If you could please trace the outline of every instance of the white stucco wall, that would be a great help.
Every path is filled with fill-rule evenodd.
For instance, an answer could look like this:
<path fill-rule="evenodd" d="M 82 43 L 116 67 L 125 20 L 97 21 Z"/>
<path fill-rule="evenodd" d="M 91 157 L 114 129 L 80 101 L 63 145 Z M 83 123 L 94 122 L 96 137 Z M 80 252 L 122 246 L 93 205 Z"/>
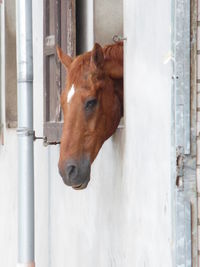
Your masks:
<path fill-rule="evenodd" d="M 48 152 L 48 148 L 43 146 L 42 140 L 37 140 L 34 145 L 35 175 L 35 259 L 37 267 L 44 267 L 49 266 L 49 248 L 48 244 L 49 236 L 49 191 Z M 36 0 L 38 1 L 32 1 L 33 5 L 33 53 L 34 75 L 33 91 L 34 93 L 34 127 L 37 136 L 43 136 L 43 1 Z"/>
<path fill-rule="evenodd" d="M 124 34 L 127 38 L 125 50 L 125 128 L 117 130 L 116 134 L 111 139 L 105 143 L 92 168 L 92 178 L 87 189 L 79 192 L 63 185 L 62 181 L 58 174 L 56 164 L 60 150 L 56 147 L 50 149 L 50 230 L 51 266 L 94 267 L 110 266 L 127 267 L 168 267 L 172 266 L 172 254 L 173 248 L 172 229 L 170 159 L 171 111 L 171 63 L 164 64 L 171 48 L 171 36 L 170 29 L 171 23 L 170 2 L 156 1 L 149 3 L 143 0 L 125 0 L 124 19 L 125 25 Z"/>
<path fill-rule="evenodd" d="M 12 267 L 16 262 L 16 251 L 17 247 L 16 240 L 17 233 L 16 214 L 17 209 L 16 208 L 16 191 L 17 183 L 16 179 L 17 175 L 16 148 L 16 143 L 17 139 L 16 136 L 12 130 L 3 129 L 3 132 L 1 132 L 0 151 L 0 180 L 1 184 L 0 189 L 0 257 L 2 266 L 6 266 Z M 1 110 L 0 115 L 3 122 L 5 123 L 5 47 L 4 43 L 5 37 L 4 24 L 5 26 L 4 8 L 4 4 L 2 4 L 0 9 L 1 13 L 1 53 L 1 93 Z M 1 144 L 4 138 L 4 146 Z"/>
<path fill-rule="evenodd" d="M 128 237 L 127 242 L 127 263 L 123 266 L 129 266 L 168 267 L 172 266 L 172 253 L 173 249 L 172 232 L 172 225 L 173 221 L 171 209 L 171 202 L 172 196 L 170 170 L 170 150 L 171 142 L 170 138 L 171 132 L 170 122 L 171 110 L 171 61 L 167 63 L 166 58 L 169 57 L 171 46 L 171 5 L 170 1 L 160 1 L 156 0 L 149 2 L 142 0 L 126 0 L 124 10 L 125 35 L 127 38 L 125 49 L 125 123 L 126 127 L 125 134 L 125 146 L 124 153 L 125 157 L 124 166 L 124 170 L 127 223 L 125 231 Z"/>

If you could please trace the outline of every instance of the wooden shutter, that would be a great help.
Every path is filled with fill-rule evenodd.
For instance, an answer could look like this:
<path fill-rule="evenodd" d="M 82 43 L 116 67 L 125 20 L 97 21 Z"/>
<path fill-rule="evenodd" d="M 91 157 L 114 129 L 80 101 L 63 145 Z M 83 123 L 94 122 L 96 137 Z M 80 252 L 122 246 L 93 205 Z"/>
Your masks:
<path fill-rule="evenodd" d="M 73 57 L 75 56 L 76 46 L 76 39 L 75 10 L 75 0 L 44 0 L 44 129 L 43 133 L 46 140 L 48 144 L 55 143 L 59 143 L 61 135 L 62 129 L 62 114 L 60 104 L 60 96 L 61 92 L 64 87 L 65 83 L 66 75 L 65 71 L 58 59 L 56 53 L 56 45 L 59 45 L 63 50 L 65 52 Z"/>

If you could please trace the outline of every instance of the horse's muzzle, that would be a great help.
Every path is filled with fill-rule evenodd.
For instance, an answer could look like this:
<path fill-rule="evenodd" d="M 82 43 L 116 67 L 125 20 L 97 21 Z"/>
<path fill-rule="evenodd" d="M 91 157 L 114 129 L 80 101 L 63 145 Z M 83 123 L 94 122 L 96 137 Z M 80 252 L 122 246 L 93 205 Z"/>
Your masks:
<path fill-rule="evenodd" d="M 65 184 L 72 187 L 73 189 L 80 190 L 86 188 L 90 180 L 90 169 L 91 165 L 89 160 L 88 159 L 83 157 L 79 160 L 75 160 L 71 159 L 61 163 L 59 161 L 59 172 Z"/>

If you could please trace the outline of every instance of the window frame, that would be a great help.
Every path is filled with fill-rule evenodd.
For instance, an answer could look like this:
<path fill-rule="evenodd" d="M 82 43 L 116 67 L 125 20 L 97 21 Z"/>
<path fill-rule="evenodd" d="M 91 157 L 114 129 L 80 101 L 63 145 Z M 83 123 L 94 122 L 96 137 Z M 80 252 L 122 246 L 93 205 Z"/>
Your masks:
<path fill-rule="evenodd" d="M 58 45 L 62 48 L 64 52 L 73 57 L 75 56 L 76 52 L 76 17 L 75 10 L 76 12 L 75 0 L 63 0 L 59 1 L 53 0 L 43 0 L 44 9 L 44 16 L 43 20 L 44 28 L 44 54 L 43 52 L 44 57 L 43 61 L 44 65 L 44 112 L 43 133 L 45 140 L 46 144 L 54 144 L 59 143 L 62 131 L 63 120 L 62 119 L 62 113 L 60 103 L 60 95 L 65 84 L 66 77 L 66 73 L 64 69 L 58 59 L 56 52 L 56 45 Z M 50 91 L 50 85 L 49 83 L 51 74 L 55 76 L 55 87 L 57 87 L 52 89 L 56 91 L 52 95 Z M 53 57 L 53 67 L 49 71 L 49 61 L 50 57 Z M 50 12 L 52 12 L 53 17 L 50 17 Z M 53 28 L 53 34 L 51 33 Z M 51 118 L 52 114 L 54 118 Z M 49 10 L 52 8 L 54 10 Z"/>

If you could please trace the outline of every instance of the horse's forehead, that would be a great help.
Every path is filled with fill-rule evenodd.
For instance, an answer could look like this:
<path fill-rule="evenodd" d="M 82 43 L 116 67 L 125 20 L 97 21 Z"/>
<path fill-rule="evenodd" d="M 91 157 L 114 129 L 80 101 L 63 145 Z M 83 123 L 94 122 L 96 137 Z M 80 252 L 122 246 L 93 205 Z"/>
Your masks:
<path fill-rule="evenodd" d="M 76 91 L 79 89 L 87 89 L 91 88 L 92 84 L 91 80 L 89 75 L 82 75 L 84 76 L 79 76 L 76 80 L 76 78 L 72 80 L 69 79 L 69 82 L 67 88 L 68 86 L 68 91 L 72 90 L 73 91 L 75 92 Z"/>
<path fill-rule="evenodd" d="M 90 73 L 89 69 L 88 69 L 84 67 L 81 68 L 77 68 L 79 69 L 73 68 L 68 74 L 68 78 L 69 86 L 70 88 L 72 84 L 75 84 L 77 88 L 78 84 L 82 84 L 90 82 Z"/>
<path fill-rule="evenodd" d="M 68 91 L 70 91 L 72 86 L 74 86 L 74 90 L 81 89 L 85 89 L 90 90 L 100 86 L 98 85 L 103 82 L 105 79 L 103 71 L 98 69 L 94 70 L 91 66 L 88 60 L 81 60 L 84 58 L 80 56 L 73 62 L 68 74 L 67 85 Z"/>
<path fill-rule="evenodd" d="M 78 89 L 85 89 L 89 90 L 92 88 L 98 87 L 98 86 L 105 80 L 96 73 L 88 71 L 81 71 L 83 72 L 78 72 L 73 75 L 74 74 L 69 75 L 68 80 L 68 90 L 72 90 L 71 89 L 73 86 L 75 91 Z"/>

